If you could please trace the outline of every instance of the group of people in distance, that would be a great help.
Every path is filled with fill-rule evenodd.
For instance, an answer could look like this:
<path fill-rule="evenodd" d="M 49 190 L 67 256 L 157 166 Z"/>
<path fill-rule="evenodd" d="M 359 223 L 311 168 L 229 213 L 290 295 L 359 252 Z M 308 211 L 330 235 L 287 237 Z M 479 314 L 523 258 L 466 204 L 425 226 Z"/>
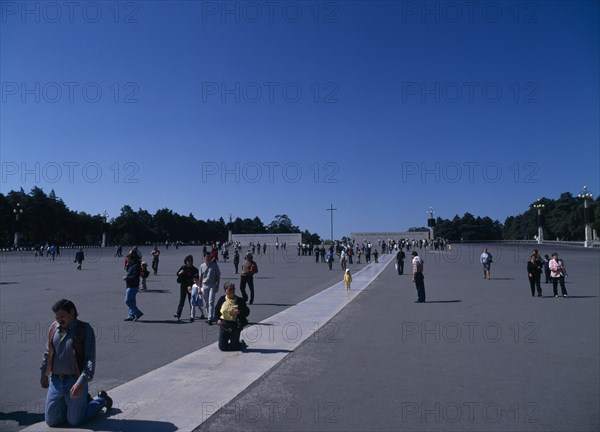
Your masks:
<path fill-rule="evenodd" d="M 566 299 L 568 295 L 565 284 L 565 278 L 567 274 L 564 261 L 560 259 L 557 252 L 553 252 L 551 260 L 546 254 L 543 260 L 536 249 L 534 249 L 527 264 L 527 272 L 532 296 L 535 296 L 536 290 L 538 297 L 542 297 L 541 280 L 542 273 L 545 273 L 545 282 L 548 283 L 551 281 L 553 286 L 553 294 L 556 299 L 558 296 L 558 284 L 561 288 L 561 294 Z"/>
<path fill-rule="evenodd" d="M 560 284 L 561 294 L 566 299 L 568 295 L 565 284 L 565 278 L 567 274 L 564 261 L 560 259 L 557 252 L 553 252 L 551 258 L 546 254 L 543 259 L 537 249 L 533 249 L 527 262 L 526 267 L 531 293 L 535 297 L 537 290 L 537 296 L 542 298 L 541 277 L 543 273 L 545 276 L 545 283 L 551 282 L 553 286 L 553 297 L 558 298 L 558 287 Z M 491 265 L 493 257 L 485 247 L 480 257 L 480 262 L 483 267 L 484 279 L 491 279 Z"/>
<path fill-rule="evenodd" d="M 542 259 L 537 249 L 534 249 L 527 264 L 527 272 L 532 296 L 535 296 L 537 290 L 537 296 L 542 298 L 541 277 L 543 272 L 545 275 L 545 283 L 551 282 L 553 286 L 553 297 L 558 298 L 558 285 L 561 289 L 561 295 L 566 299 L 568 295 L 565 284 L 565 278 L 567 274 L 564 261 L 560 259 L 557 252 L 553 252 L 551 260 L 546 254 Z M 417 298 L 416 303 L 424 303 L 426 300 L 423 271 L 424 267 L 424 261 L 414 249 L 411 253 L 412 261 L 412 274 L 417 292 Z M 482 266 L 484 279 L 491 280 L 491 265 L 493 262 L 493 256 L 485 247 L 480 257 L 480 262 Z M 399 275 L 403 275 L 406 255 L 401 247 L 396 254 L 396 268 Z"/>

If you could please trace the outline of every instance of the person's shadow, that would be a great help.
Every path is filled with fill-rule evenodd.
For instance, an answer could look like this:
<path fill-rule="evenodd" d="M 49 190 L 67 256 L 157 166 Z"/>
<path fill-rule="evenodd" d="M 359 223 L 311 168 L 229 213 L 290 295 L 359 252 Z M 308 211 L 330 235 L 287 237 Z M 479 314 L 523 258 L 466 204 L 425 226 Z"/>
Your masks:
<path fill-rule="evenodd" d="M 32 413 L 25 411 L 14 411 L 9 413 L 0 412 L 0 421 L 12 421 L 16 422 L 18 426 L 25 427 L 37 423 L 44 421 L 45 417 L 44 413 Z"/>
<path fill-rule="evenodd" d="M 102 420 L 96 421 L 88 426 L 89 430 L 102 431 L 127 432 L 174 432 L 180 430 L 174 423 L 145 420 L 123 419 L 115 419 L 108 417 Z"/>
<path fill-rule="evenodd" d="M 129 409 L 123 411 L 117 408 L 113 408 L 108 417 L 100 417 L 80 425 L 79 428 L 96 431 L 133 432 L 174 432 L 180 429 L 172 423 L 168 422 L 145 420 L 139 420 L 123 418 L 117 418 L 128 414 Z M 44 421 L 45 417 L 43 413 L 30 413 L 26 411 L 17 411 L 8 413 L 0 412 L 0 421 L 13 421 L 17 422 L 19 426 L 23 427 L 40 425 L 36 430 L 45 431 L 50 431 L 54 428 L 49 427 Z M 61 427 L 70 428 L 68 424 L 61 425 Z"/>
<path fill-rule="evenodd" d="M 245 349 L 241 352 L 249 353 L 254 352 L 254 353 L 267 354 L 288 353 L 292 353 L 293 351 L 294 350 L 280 349 L 271 349 L 253 348 L 249 347 Z"/>
<path fill-rule="evenodd" d="M 461 300 L 444 300 L 432 301 L 426 300 L 425 303 L 457 303 L 463 301 Z"/>

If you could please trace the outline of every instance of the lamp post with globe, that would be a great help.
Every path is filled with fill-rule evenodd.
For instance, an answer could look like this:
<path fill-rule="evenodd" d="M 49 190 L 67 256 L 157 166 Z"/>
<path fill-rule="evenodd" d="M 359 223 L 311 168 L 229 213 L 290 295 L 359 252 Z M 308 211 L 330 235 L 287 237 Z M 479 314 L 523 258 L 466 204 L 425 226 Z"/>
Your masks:
<path fill-rule="evenodd" d="M 23 213 L 23 208 L 22 210 L 21 206 L 18 202 L 13 210 L 14 215 L 15 213 L 15 224 L 14 245 L 15 249 L 17 249 L 19 245 L 20 237 L 20 217 Z"/>
<path fill-rule="evenodd" d="M 101 247 L 106 247 L 107 243 L 107 223 L 108 217 L 109 215 L 107 211 L 105 210 L 102 215 L 103 219 L 103 227 L 102 238 Z"/>
<path fill-rule="evenodd" d="M 538 229 L 537 242 L 538 244 L 542 244 L 544 239 L 543 232 L 543 227 L 545 223 L 545 221 L 543 213 L 543 208 L 546 206 L 541 202 L 541 198 L 537 200 L 536 204 L 533 204 L 533 207 L 537 209 L 537 223 Z"/>
<path fill-rule="evenodd" d="M 427 213 L 428 213 L 428 217 L 427 224 L 430 234 L 430 236 L 429 240 L 433 240 L 434 238 L 434 233 L 435 221 L 434 216 L 433 216 L 435 212 L 431 206 L 430 207 Z"/>

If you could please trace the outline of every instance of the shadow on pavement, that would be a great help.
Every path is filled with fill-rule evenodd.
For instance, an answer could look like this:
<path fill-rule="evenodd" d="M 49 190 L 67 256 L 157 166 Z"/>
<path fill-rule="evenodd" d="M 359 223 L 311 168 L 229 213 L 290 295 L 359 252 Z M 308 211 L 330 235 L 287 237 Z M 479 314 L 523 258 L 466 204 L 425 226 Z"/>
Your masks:
<path fill-rule="evenodd" d="M 460 300 L 440 300 L 436 301 L 425 301 L 425 303 L 456 303 L 463 302 Z"/>
<path fill-rule="evenodd" d="M 253 306 L 261 305 L 268 306 L 287 307 L 291 307 L 296 305 L 294 304 L 289 304 L 271 303 L 254 303 Z"/>
<path fill-rule="evenodd" d="M 111 417 L 126 415 L 128 410 L 122 411 L 123 410 L 113 408 L 109 416 L 103 419 L 99 419 L 88 426 L 83 424 L 84 428 L 94 431 L 135 432 L 146 432 L 150 431 L 155 432 L 173 432 L 179 430 L 173 423 L 147 420 L 139 420 L 123 418 L 120 419 Z M 136 409 L 132 414 L 138 411 Z"/>
<path fill-rule="evenodd" d="M 109 431 L 120 432 L 124 431 L 131 432 L 173 432 L 179 430 L 173 423 L 152 421 L 134 420 L 108 420 L 101 425 L 90 428 L 90 430 Z"/>
<path fill-rule="evenodd" d="M 43 413 L 32 413 L 25 411 L 16 411 L 7 413 L 3 412 L 0 412 L 0 421 L 13 421 L 17 422 L 19 426 L 27 426 L 44 421 L 45 417 Z"/>
<path fill-rule="evenodd" d="M 178 320 L 170 319 L 172 320 L 142 320 L 134 321 L 139 323 L 154 324 L 188 324 L 190 323 L 188 319 L 184 319 Z"/>
<path fill-rule="evenodd" d="M 292 353 L 293 351 L 294 350 L 280 349 L 258 349 L 247 348 L 242 352 L 249 353 L 272 354 L 285 353 Z"/>

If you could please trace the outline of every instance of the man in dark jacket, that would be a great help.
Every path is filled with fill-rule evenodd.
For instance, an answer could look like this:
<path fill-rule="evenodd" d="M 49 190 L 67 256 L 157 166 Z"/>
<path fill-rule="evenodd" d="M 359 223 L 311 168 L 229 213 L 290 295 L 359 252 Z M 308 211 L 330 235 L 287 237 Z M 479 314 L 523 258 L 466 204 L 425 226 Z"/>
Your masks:
<path fill-rule="evenodd" d="M 83 250 L 81 247 L 75 255 L 75 261 L 78 265 L 76 269 L 81 270 L 82 266 L 82 263 L 84 260 L 85 259 Z"/>
<path fill-rule="evenodd" d="M 402 248 L 400 248 L 396 256 L 398 274 L 402 276 L 404 269 L 404 263 L 406 255 Z"/>
<path fill-rule="evenodd" d="M 139 290 L 140 278 L 140 273 L 141 269 L 139 257 L 136 253 L 132 252 L 127 257 L 127 275 L 122 277 L 126 283 L 126 290 L 125 303 L 129 308 L 128 317 L 125 321 L 136 321 L 144 315 L 138 308 L 136 302 L 136 297 Z"/>

